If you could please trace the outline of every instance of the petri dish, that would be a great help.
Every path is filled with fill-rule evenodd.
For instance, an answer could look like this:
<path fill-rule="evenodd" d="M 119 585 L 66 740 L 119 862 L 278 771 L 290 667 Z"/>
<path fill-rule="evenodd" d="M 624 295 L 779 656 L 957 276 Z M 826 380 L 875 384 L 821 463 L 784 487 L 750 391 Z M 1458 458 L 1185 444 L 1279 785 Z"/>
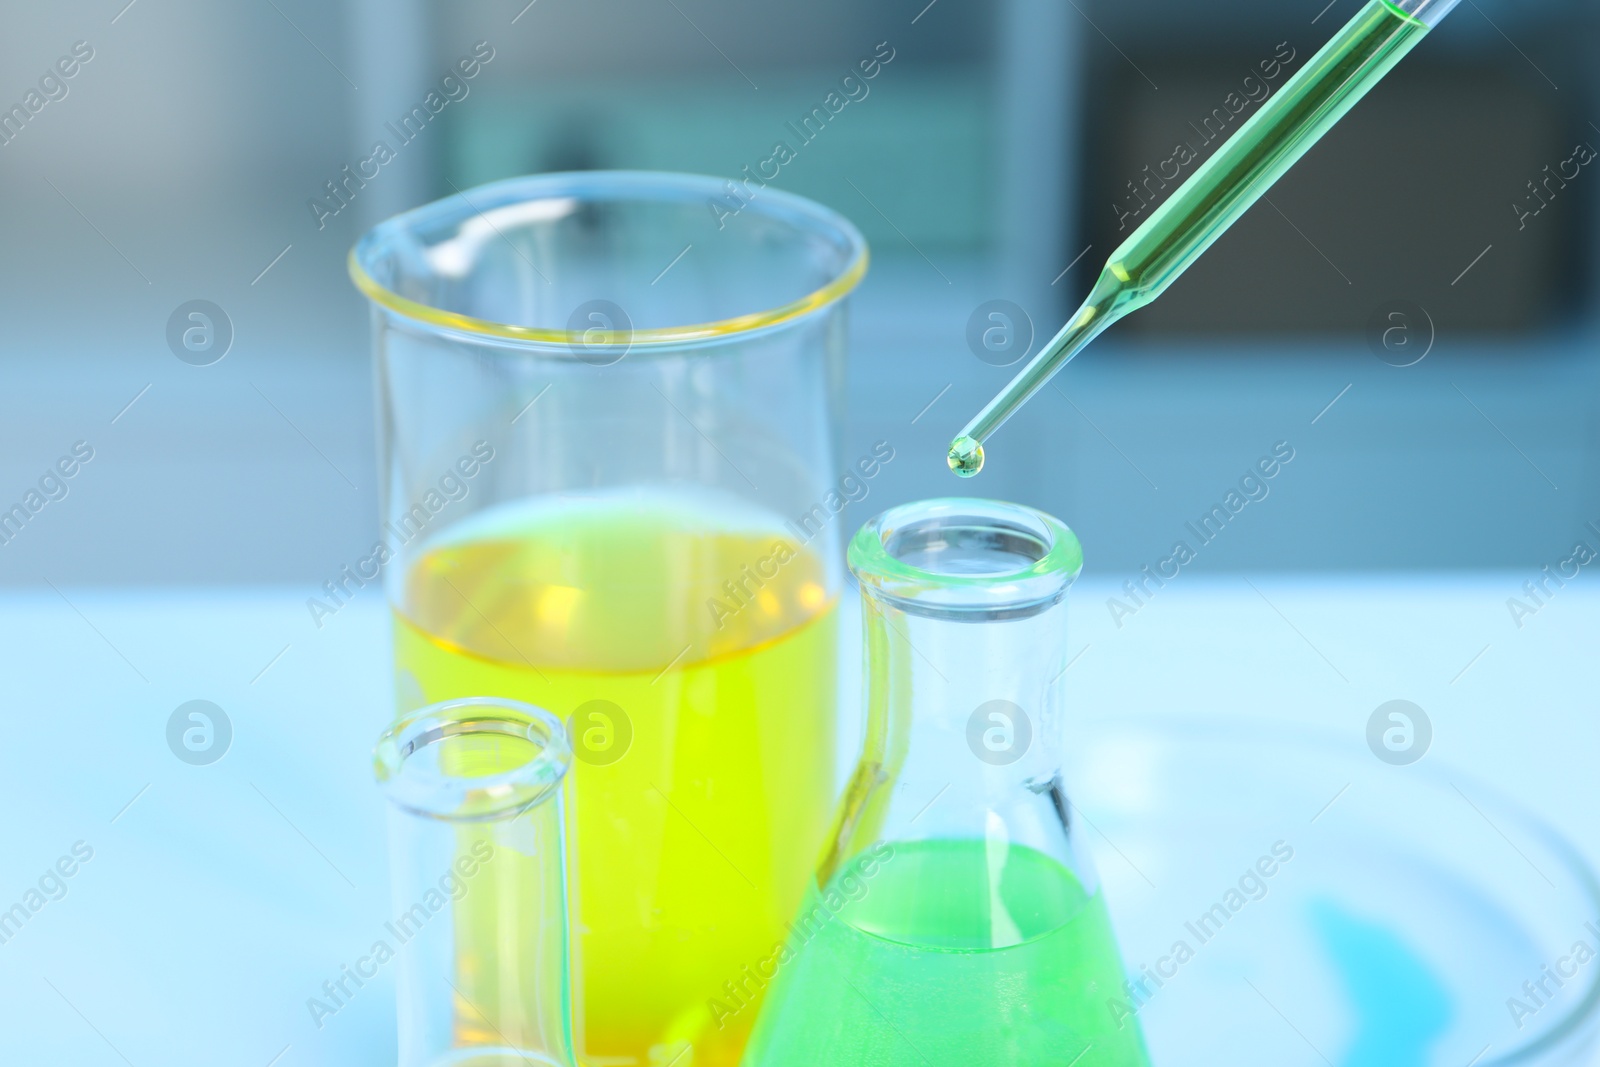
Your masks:
<path fill-rule="evenodd" d="M 1427 757 L 1407 767 L 1384 764 L 1358 741 L 1253 726 L 1220 728 L 1146 718 L 1084 728 L 1073 746 L 1068 768 L 1122 946 L 1130 985 L 1106 992 L 1106 1010 L 1143 1025 L 1153 1063 L 1161 1067 L 1263 1064 L 1278 1067 L 1542 1067 L 1594 1062 L 1600 982 L 1600 889 L 1591 868 L 1554 829 L 1486 786 Z"/>

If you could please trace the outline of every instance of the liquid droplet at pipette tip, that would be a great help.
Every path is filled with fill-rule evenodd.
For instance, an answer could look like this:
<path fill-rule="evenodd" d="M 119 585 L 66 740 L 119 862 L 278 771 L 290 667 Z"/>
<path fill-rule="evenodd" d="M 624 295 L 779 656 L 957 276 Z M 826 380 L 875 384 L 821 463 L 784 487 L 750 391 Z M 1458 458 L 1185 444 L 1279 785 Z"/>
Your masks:
<path fill-rule="evenodd" d="M 960 436 L 952 442 L 947 457 L 947 464 L 952 472 L 963 478 L 973 477 L 982 470 L 984 463 L 984 449 L 979 441 L 969 436 Z"/>

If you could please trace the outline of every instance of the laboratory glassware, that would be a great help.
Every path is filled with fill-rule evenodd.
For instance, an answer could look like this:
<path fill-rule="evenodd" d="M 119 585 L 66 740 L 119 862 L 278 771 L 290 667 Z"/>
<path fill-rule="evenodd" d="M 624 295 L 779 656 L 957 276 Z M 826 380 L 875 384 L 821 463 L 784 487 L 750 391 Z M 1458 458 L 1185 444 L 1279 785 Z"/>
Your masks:
<path fill-rule="evenodd" d="M 846 298 L 867 269 L 861 235 L 835 212 L 771 188 L 682 175 L 589 172 L 514 179 L 470 190 L 380 224 L 353 249 L 350 274 L 372 303 L 381 458 L 382 538 L 328 594 L 347 597 L 380 572 L 393 612 L 399 713 L 433 701 L 484 693 L 535 702 L 570 722 L 577 761 L 568 780 L 579 1056 L 595 1062 L 713 1066 L 736 1064 L 748 1029 L 713 1026 L 704 1006 L 717 987 L 790 918 L 823 835 L 835 789 L 836 607 L 843 580 L 840 477 L 860 478 L 855 462 L 842 467 L 831 438 L 846 339 Z"/>
<path fill-rule="evenodd" d="M 1061 778 L 1068 648 L 1065 596 L 1081 568 L 1080 544 L 1067 526 L 1033 509 L 985 500 L 949 499 L 902 505 L 869 522 L 850 543 L 849 563 L 862 591 L 866 725 L 862 751 L 806 897 L 788 935 L 731 980 L 712 1010 L 737 1018 L 758 986 L 770 984 L 745 1060 L 746 1067 L 869 1063 L 892 1067 L 946 1062 L 981 1067 L 1034 1067 L 1045 1063 L 1097 1067 L 1145 1067 L 1147 1059 L 1137 1018 L 1119 1018 L 1108 1006 L 1126 981 L 1102 892 L 1082 837 L 1082 820 Z"/>
<path fill-rule="evenodd" d="M 1093 798 L 1094 837 L 1116 845 L 1101 874 L 1115 906 L 1130 983 L 1116 997 L 1115 1011 L 1140 1018 L 1153 1062 L 1161 1067 L 1213 1067 L 1230 1064 L 1337 1064 L 1341 1067 L 1468 1064 L 1478 1067 L 1592 1067 L 1600 1036 L 1600 882 L 1577 842 L 1462 766 L 1451 766 L 1415 732 L 1401 765 L 1376 755 L 1357 725 L 1313 726 L 1318 713 L 1274 707 L 1271 716 L 1198 714 L 1183 695 L 1203 690 L 1243 709 L 1271 705 L 1275 683 L 1229 676 L 1230 655 L 1208 669 L 1195 663 L 1219 646 L 1209 641 L 1172 655 L 1183 684 L 1146 680 L 1130 685 L 1129 704 L 1184 704 L 1165 714 L 1119 713 L 1076 724 L 1067 762 L 1071 780 Z M 1516 780 L 1516 761 L 1488 751 L 1476 761 L 1507 785 Z M 1554 806 L 1572 829 L 1586 828 L 1586 806 Z M 1536 761 L 1520 774 L 1550 776 Z"/>
<path fill-rule="evenodd" d="M 565 831 L 561 786 L 573 758 L 564 725 L 547 711 L 512 701 L 480 697 L 439 703 L 400 720 L 381 736 L 374 753 L 375 773 L 389 800 L 392 915 L 370 953 L 356 962 L 357 981 L 370 978 L 393 957 L 397 978 L 400 1067 L 512 1067 L 572 1067 Z"/>
<path fill-rule="evenodd" d="M 1156 299 L 1455 7 L 1459 0 L 1370 0 L 1353 18 L 1211 156 L 1112 253 L 1085 302 L 1048 344 L 962 429 L 948 450 L 949 469 L 966 478 L 978 474 L 984 463 L 983 443 L 1057 372 L 1113 322 Z"/>

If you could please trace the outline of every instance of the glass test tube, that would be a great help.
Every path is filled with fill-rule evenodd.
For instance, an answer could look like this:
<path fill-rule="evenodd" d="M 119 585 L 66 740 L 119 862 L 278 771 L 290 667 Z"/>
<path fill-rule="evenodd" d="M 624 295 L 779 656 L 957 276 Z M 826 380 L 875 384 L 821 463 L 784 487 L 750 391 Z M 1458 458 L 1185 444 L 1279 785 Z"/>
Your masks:
<path fill-rule="evenodd" d="M 564 725 L 550 713 L 527 704 L 494 698 L 470 698 L 431 705 L 393 725 L 380 739 L 374 754 L 375 772 L 390 801 L 390 843 L 394 914 L 388 924 L 398 962 L 399 1067 L 508 1067 L 513 1064 L 569 1067 L 573 1064 L 562 782 L 573 756 Z M 496 903 L 492 909 L 472 905 L 478 897 Z"/>

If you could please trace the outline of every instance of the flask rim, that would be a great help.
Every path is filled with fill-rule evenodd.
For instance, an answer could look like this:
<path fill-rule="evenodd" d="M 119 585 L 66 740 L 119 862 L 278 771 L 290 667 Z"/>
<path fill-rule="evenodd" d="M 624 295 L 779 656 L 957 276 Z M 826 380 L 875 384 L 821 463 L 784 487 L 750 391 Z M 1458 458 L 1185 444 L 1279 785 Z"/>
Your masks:
<path fill-rule="evenodd" d="M 866 523 L 852 539 L 847 560 L 864 593 L 886 601 L 907 612 L 927 616 L 982 621 L 1033 616 L 1060 602 L 1082 570 L 1082 546 L 1072 530 L 1053 516 L 1025 505 L 988 499 L 952 497 L 913 502 L 887 510 Z M 996 548 L 992 567 L 976 567 L 945 551 L 976 543 Z M 951 556 L 948 569 L 932 565 L 944 555 Z"/>
<path fill-rule="evenodd" d="M 517 701 L 491 697 L 468 697 L 429 705 L 396 722 L 380 736 L 373 753 L 374 775 L 391 803 L 411 814 L 450 822 L 479 822 L 515 817 L 547 800 L 559 790 L 573 758 L 567 729 L 558 717 L 541 708 Z M 531 743 L 537 749 L 526 761 L 510 769 L 483 775 L 455 774 L 415 758 L 434 745 L 459 737 L 501 737 Z"/>
<path fill-rule="evenodd" d="M 711 322 L 618 331 L 574 330 L 518 325 L 474 317 L 406 298 L 376 278 L 378 263 L 409 235 L 458 217 L 463 221 L 493 210 L 543 201 L 614 199 L 661 200 L 715 199 L 727 195 L 723 179 L 685 173 L 618 170 L 549 173 L 511 178 L 481 185 L 394 216 L 369 229 L 350 249 L 346 267 L 354 286 L 378 307 L 429 328 L 500 342 L 522 342 L 541 349 L 557 346 L 569 354 L 574 345 L 596 352 L 703 343 L 762 331 L 796 320 L 844 299 L 865 276 L 869 260 L 868 244 L 857 228 L 842 215 L 814 201 L 768 186 L 746 206 L 750 211 L 824 232 L 843 250 L 843 266 L 822 287 L 786 304 Z"/>

